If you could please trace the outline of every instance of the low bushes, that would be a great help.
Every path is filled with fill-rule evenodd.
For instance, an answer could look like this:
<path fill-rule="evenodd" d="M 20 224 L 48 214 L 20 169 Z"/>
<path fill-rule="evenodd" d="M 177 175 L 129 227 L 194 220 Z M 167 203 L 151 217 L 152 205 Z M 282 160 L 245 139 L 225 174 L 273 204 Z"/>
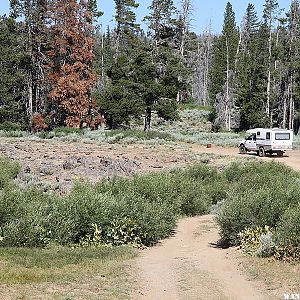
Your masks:
<path fill-rule="evenodd" d="M 216 170 L 205 165 L 200 165 L 185 169 L 128 178 L 114 178 L 110 180 L 104 180 L 96 185 L 85 182 L 78 182 L 70 193 L 62 197 L 57 195 L 44 193 L 36 189 L 22 189 L 16 186 L 6 186 L 0 195 L 0 246 L 18 246 L 41 247 L 53 242 L 64 245 L 77 244 L 89 244 L 94 245 L 95 243 L 117 245 L 129 243 L 139 246 L 145 245 L 149 246 L 168 236 L 175 228 L 177 219 L 181 215 L 193 215 L 207 213 L 217 198 L 225 195 L 220 186 L 213 190 L 213 185 L 218 183 L 221 176 Z M 10 179 L 14 177 L 15 172 L 11 173 Z"/>
<path fill-rule="evenodd" d="M 146 131 L 134 129 L 128 129 L 126 130 L 115 130 L 107 131 L 105 134 L 107 138 L 111 138 L 114 137 L 113 141 L 115 142 L 128 138 L 135 138 L 139 140 L 146 140 L 159 139 L 168 141 L 172 141 L 175 139 L 169 133 L 161 132 L 153 130 L 151 131 Z"/>
<path fill-rule="evenodd" d="M 263 228 L 267 226 L 273 229 L 274 233 L 272 240 L 278 247 L 287 246 L 300 247 L 300 228 L 299 224 L 300 210 L 300 197 L 299 174 L 283 164 L 272 162 L 253 161 L 246 163 L 235 163 L 230 166 L 224 171 L 224 175 L 231 184 L 227 199 L 224 204 L 218 216 L 218 222 L 221 228 L 221 235 L 224 242 L 230 245 L 236 245 L 240 244 L 239 233 L 256 228 Z"/>
<path fill-rule="evenodd" d="M 0 157 L 0 164 L 1 168 L 0 177 L 0 189 L 4 188 L 5 186 L 11 182 L 11 180 L 15 178 L 18 174 L 20 170 L 20 165 L 17 163 L 4 157 Z"/>
<path fill-rule="evenodd" d="M 77 182 L 71 192 L 64 196 L 45 193 L 35 188 L 23 189 L 13 184 L 12 180 L 20 170 L 19 165 L 5 158 L 0 158 L 3 171 L 0 176 L 0 246 L 35 246 L 42 247 L 52 243 L 64 245 L 73 245 L 94 246 L 106 244 L 112 245 L 133 244 L 137 246 L 152 245 L 171 234 L 180 215 L 196 215 L 208 213 L 213 205 L 218 213 L 217 217 L 223 241 L 230 245 L 243 245 L 264 257 L 273 251 L 278 258 L 288 260 L 288 256 L 297 259 L 300 247 L 300 197 L 299 174 L 284 165 L 272 162 L 250 161 L 244 162 L 240 161 L 229 166 L 223 172 L 204 164 L 173 171 L 144 175 L 137 175 L 131 178 L 115 178 L 104 180 L 95 185 L 85 182 Z M 255 244 L 248 245 L 254 235 Z M 263 231 L 264 228 L 269 228 L 270 232 Z"/>

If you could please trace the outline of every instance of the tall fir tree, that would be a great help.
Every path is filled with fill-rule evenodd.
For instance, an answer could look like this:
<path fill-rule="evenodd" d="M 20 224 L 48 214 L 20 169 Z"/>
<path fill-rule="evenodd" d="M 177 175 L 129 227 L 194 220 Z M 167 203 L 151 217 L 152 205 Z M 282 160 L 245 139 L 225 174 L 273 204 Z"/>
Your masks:
<path fill-rule="evenodd" d="M 263 91 L 265 76 L 260 57 L 259 28 L 260 26 L 254 4 L 249 4 L 247 8 L 241 33 L 242 38 L 241 43 L 241 50 L 237 61 L 236 80 L 237 105 L 240 111 L 240 129 L 244 130 L 255 127 L 261 127 L 265 126 L 266 122 L 264 107 L 264 103 L 261 97 Z"/>
<path fill-rule="evenodd" d="M 273 120 L 272 111 L 275 100 L 272 94 L 272 84 L 274 72 L 274 64 L 275 60 L 273 51 L 274 41 L 274 35 L 273 33 L 275 21 L 278 19 L 279 13 L 279 6 L 277 0 L 265 0 L 263 14 L 263 21 L 261 31 L 261 37 L 265 42 L 265 46 L 261 49 L 266 56 L 267 60 L 265 64 L 266 68 L 266 73 L 267 77 L 266 82 L 266 89 L 265 108 L 266 114 L 268 118 L 268 125 L 272 126 Z"/>
<path fill-rule="evenodd" d="M 157 0 L 153 0 L 149 8 L 150 14 L 144 19 L 148 22 L 149 32 L 149 36 L 151 40 L 150 56 L 155 67 L 155 76 L 153 85 L 155 86 L 156 93 L 146 99 L 145 104 L 145 115 L 144 130 L 149 130 L 151 126 L 151 116 L 153 109 L 157 110 L 159 116 L 166 119 L 171 119 L 176 117 L 176 108 L 177 110 L 176 99 L 179 91 L 185 89 L 184 82 L 180 80 L 182 67 L 180 59 L 174 52 L 175 49 L 174 40 L 178 40 L 178 23 L 176 17 L 176 9 L 172 0 L 161 1 Z"/>
<path fill-rule="evenodd" d="M 39 112 L 44 112 L 46 105 L 46 100 L 47 92 L 45 80 L 45 52 L 47 45 L 47 7 L 49 0 L 10 0 L 10 4 L 11 16 L 15 18 L 19 18 L 23 19 L 24 28 L 26 45 L 26 50 L 30 58 L 31 65 L 27 70 L 27 84 L 28 88 L 27 95 L 27 113 L 30 119 L 31 119 L 34 113 Z"/>
<path fill-rule="evenodd" d="M 1 59 L 0 64 L 1 68 L 0 85 L 0 123 L 8 122 L 17 124 L 17 128 L 26 128 L 28 119 L 26 114 L 27 94 L 27 84 L 26 80 L 27 76 L 27 71 L 30 66 L 30 58 L 26 52 L 25 37 L 23 34 L 23 24 L 17 22 L 11 17 L 4 17 L 0 17 L 0 55 Z"/>
<path fill-rule="evenodd" d="M 286 67 L 286 76 L 284 79 L 284 95 L 282 111 L 282 115 L 283 117 L 282 122 L 284 128 L 294 129 L 297 134 L 300 126 L 300 58 L 300 4 L 298 0 L 293 0 L 291 3 L 290 9 L 287 15 L 287 40 L 285 44 L 285 59 L 284 64 Z"/>
<path fill-rule="evenodd" d="M 130 0 L 115 0 L 115 6 L 116 14 L 115 14 L 116 28 L 112 33 L 109 29 L 103 39 L 102 59 L 105 61 L 104 76 L 105 82 L 105 86 L 103 90 L 98 89 L 97 94 L 97 101 L 103 110 L 107 123 L 110 128 L 116 128 L 124 125 L 128 125 L 132 118 L 138 118 L 141 114 L 141 100 L 138 86 L 134 79 L 134 71 L 133 66 L 136 53 L 140 47 L 141 41 L 139 37 L 140 27 L 136 22 L 135 10 L 138 6 L 137 2 Z"/>
<path fill-rule="evenodd" d="M 48 66 L 49 70 L 48 75 L 51 86 L 51 90 L 49 96 L 51 103 L 51 116 L 55 124 L 65 124 L 70 127 L 80 127 L 85 123 L 89 124 L 94 122 L 93 118 L 97 117 L 94 103 L 91 93 L 96 81 L 96 77 L 92 67 L 94 56 L 92 51 L 94 43 L 93 32 L 93 26 L 91 25 L 92 15 L 89 11 L 85 1 L 81 1 L 71 0 L 67 2 L 60 0 L 52 4 L 50 17 L 52 22 L 51 30 L 52 40 L 48 54 L 49 63 Z"/>
<path fill-rule="evenodd" d="M 227 130 L 231 130 L 234 105 L 234 86 L 235 68 L 237 55 L 239 36 L 238 28 L 236 27 L 235 16 L 231 3 L 228 2 L 225 9 L 223 28 L 221 36 L 216 39 L 213 52 L 212 65 L 210 76 L 211 80 L 210 93 L 211 100 L 216 110 L 216 125 L 225 127 Z"/>

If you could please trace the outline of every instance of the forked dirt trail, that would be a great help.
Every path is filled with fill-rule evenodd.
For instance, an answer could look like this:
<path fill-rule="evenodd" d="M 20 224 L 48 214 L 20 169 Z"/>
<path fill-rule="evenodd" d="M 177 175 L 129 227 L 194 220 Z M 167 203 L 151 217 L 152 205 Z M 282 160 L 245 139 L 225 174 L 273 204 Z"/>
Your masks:
<path fill-rule="evenodd" d="M 216 244 L 219 239 L 218 229 L 213 216 L 209 215 L 198 217 L 180 219 L 175 236 L 161 242 L 161 244 L 143 251 L 141 255 L 136 262 L 137 277 L 141 288 L 132 294 L 132 299 L 164 299 L 168 300 L 177 299 L 216 299 L 224 300 L 228 299 L 243 300 L 252 300 L 269 299 L 268 295 L 262 292 L 263 288 L 258 282 L 251 282 L 239 270 L 238 264 L 234 257 L 233 253 L 236 249 L 224 249 L 218 248 Z"/>

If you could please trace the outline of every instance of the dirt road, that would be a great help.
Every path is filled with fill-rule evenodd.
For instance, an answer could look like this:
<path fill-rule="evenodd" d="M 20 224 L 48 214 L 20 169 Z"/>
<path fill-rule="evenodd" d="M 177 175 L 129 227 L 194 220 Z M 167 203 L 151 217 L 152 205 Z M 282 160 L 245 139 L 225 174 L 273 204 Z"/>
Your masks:
<path fill-rule="evenodd" d="M 237 250 L 232 248 L 228 249 L 224 249 L 218 248 L 216 244 L 219 238 L 218 229 L 212 215 L 199 217 L 187 218 L 180 220 L 175 236 L 163 241 L 155 247 L 144 250 L 136 262 L 136 268 L 140 284 L 140 288 L 132 294 L 132 299 L 159 299 L 163 300 L 184 299 L 217 299 L 224 300 L 228 299 L 243 300 L 253 300 L 268 299 L 267 292 L 259 292 L 265 288 L 257 283 L 251 282 L 239 270 L 238 263 L 234 258 L 234 254 Z"/>
<path fill-rule="evenodd" d="M 277 157 L 276 155 L 268 156 L 267 156 L 263 158 L 258 157 L 255 152 L 250 152 L 246 154 L 239 154 L 238 149 L 236 148 L 226 148 L 218 146 L 212 146 L 214 147 L 208 149 L 202 146 L 197 145 L 193 145 L 192 148 L 193 153 L 212 153 L 218 155 L 225 155 L 232 158 L 233 157 L 256 157 L 259 159 L 267 161 L 273 160 L 279 162 L 285 163 L 286 164 L 292 168 L 297 171 L 300 171 L 300 150 L 295 150 L 289 151 L 282 157 Z"/>
<path fill-rule="evenodd" d="M 274 293 L 270 295 L 267 287 L 262 283 L 249 281 L 246 276 L 240 269 L 236 258 L 237 249 L 232 248 L 228 249 L 217 248 L 216 244 L 220 237 L 218 233 L 218 229 L 213 216 L 208 216 L 189 218 L 182 219 L 179 223 L 175 235 L 171 238 L 161 242 L 158 246 L 143 251 L 141 257 L 137 260 L 136 265 L 141 284 L 140 289 L 133 294 L 132 299 L 188 299 L 218 299 L 223 300 L 227 299 L 244 300 L 274 299 Z M 191 151 L 196 154 L 203 153 L 203 152 L 218 155 L 225 155 L 229 158 L 238 157 L 242 156 L 233 148 L 226 148 L 214 146 L 210 149 L 197 145 L 193 145 Z M 282 162 L 296 170 L 300 170 L 300 150 L 295 150 L 290 152 L 281 158 L 273 157 L 258 158 L 266 161 L 271 160 Z M 246 154 L 242 157 L 257 156 L 253 154 Z M 278 299 L 281 299 L 279 294 Z"/>

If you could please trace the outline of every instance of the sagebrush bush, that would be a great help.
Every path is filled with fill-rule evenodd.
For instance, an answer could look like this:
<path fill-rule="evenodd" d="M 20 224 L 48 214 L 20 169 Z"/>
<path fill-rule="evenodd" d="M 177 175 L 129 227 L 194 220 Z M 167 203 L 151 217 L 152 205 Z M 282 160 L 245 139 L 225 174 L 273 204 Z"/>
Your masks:
<path fill-rule="evenodd" d="M 126 130 L 115 130 L 107 131 L 105 134 L 107 138 L 112 137 L 114 137 L 113 142 L 117 142 L 123 139 L 130 138 L 135 138 L 138 140 L 145 140 L 160 139 L 169 141 L 173 141 L 174 139 L 171 134 L 163 132 L 155 131 L 156 130 L 146 131 L 135 129 L 128 129 Z"/>
<path fill-rule="evenodd" d="M 275 245 L 273 241 L 273 234 L 271 230 L 268 226 L 261 227 L 257 226 L 252 228 L 247 228 L 238 234 L 239 241 L 241 249 L 245 254 L 250 255 L 257 255 L 263 257 L 268 257 L 273 255 L 274 251 Z"/>

